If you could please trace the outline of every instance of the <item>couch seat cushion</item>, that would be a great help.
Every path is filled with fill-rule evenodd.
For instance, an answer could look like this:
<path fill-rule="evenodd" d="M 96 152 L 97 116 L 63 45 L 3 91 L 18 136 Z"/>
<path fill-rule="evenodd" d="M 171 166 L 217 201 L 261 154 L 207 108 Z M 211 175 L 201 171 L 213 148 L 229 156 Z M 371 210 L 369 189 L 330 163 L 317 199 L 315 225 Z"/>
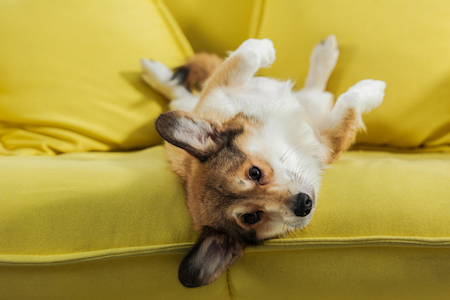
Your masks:
<path fill-rule="evenodd" d="M 6 255 L 2 261 L 8 261 L 9 254 L 17 262 L 36 262 L 43 258 L 47 263 L 84 258 L 91 259 L 98 250 L 103 255 L 118 254 L 142 247 L 151 252 L 193 240 L 195 236 L 190 227 L 190 218 L 184 203 L 184 189 L 176 175 L 171 172 L 166 161 L 163 146 L 158 146 L 144 151 L 129 153 L 76 153 L 59 155 L 54 157 L 34 156 L 0 157 L 1 172 L 0 219 L 0 256 Z"/>
<path fill-rule="evenodd" d="M 0 260 L 2 264 L 54 263 L 98 259 L 104 257 L 173 252 L 182 253 L 195 241 L 197 234 L 192 230 L 190 217 L 184 202 L 184 191 L 181 181 L 170 171 L 162 145 L 150 149 L 129 153 L 79 153 L 65 154 L 54 157 L 1 157 L 0 193 Z M 330 247 L 370 245 L 450 246 L 450 199 L 446 187 L 450 179 L 450 154 L 393 154 L 377 152 L 347 152 L 342 159 L 326 171 L 316 212 L 309 226 L 285 238 L 268 241 L 265 246 L 246 249 L 252 251 Z"/>
<path fill-rule="evenodd" d="M 154 127 L 154 120 L 166 108 L 166 100 L 145 86 L 140 79 L 139 57 L 147 57 L 161 61 L 170 66 L 179 65 L 193 52 L 161 1 L 141 0 L 126 1 L 116 0 L 60 0 L 22 1 L 0 1 L 0 39 L 2 43 L 0 50 L 0 154 L 53 154 L 78 151 L 135 149 L 148 147 L 162 142 Z"/>
<path fill-rule="evenodd" d="M 245 256 L 212 284 L 198 289 L 186 289 L 177 280 L 178 263 L 196 239 L 185 204 L 182 183 L 170 170 L 162 145 L 145 150 L 128 153 L 69 153 L 52 157 L 44 156 L 0 157 L 0 270 L 0 296 L 6 299 L 25 299 L 33 295 L 33 299 L 141 299 L 150 296 L 159 299 L 293 299 L 300 294 L 309 299 L 447 299 L 450 288 L 450 200 L 447 187 L 450 180 L 450 154 L 396 154 L 373 152 L 348 152 L 325 173 L 317 209 L 309 226 L 284 238 L 267 241 L 262 247 L 247 247 Z"/>

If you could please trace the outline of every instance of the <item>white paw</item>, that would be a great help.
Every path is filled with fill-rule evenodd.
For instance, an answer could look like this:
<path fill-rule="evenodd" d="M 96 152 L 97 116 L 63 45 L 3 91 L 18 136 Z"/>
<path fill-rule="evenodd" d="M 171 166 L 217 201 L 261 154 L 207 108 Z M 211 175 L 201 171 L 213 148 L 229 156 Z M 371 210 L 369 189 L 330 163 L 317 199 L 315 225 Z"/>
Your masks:
<path fill-rule="evenodd" d="M 319 67 L 324 71 L 331 73 L 335 66 L 337 62 L 339 56 L 339 52 L 338 45 L 335 35 L 330 35 L 324 40 L 320 43 L 315 46 L 310 57 L 310 61 L 311 65 Z"/>
<path fill-rule="evenodd" d="M 263 68 L 270 67 L 276 58 L 276 51 L 272 41 L 266 38 L 267 39 L 249 39 L 243 42 L 236 51 L 236 53 L 242 53 L 250 59 L 256 58 L 258 62 L 259 66 Z"/>
<path fill-rule="evenodd" d="M 140 62 L 142 67 L 142 76 L 146 82 L 151 85 L 161 83 L 167 83 L 172 79 L 173 73 L 168 67 L 161 63 L 157 61 L 150 60 L 145 58 L 141 58 Z"/>
<path fill-rule="evenodd" d="M 353 86 L 348 89 L 348 91 L 341 95 L 338 99 L 343 104 L 357 108 L 361 114 L 368 112 L 377 107 L 382 103 L 385 93 L 386 84 L 384 81 L 369 79 L 364 80 L 360 81 Z"/>

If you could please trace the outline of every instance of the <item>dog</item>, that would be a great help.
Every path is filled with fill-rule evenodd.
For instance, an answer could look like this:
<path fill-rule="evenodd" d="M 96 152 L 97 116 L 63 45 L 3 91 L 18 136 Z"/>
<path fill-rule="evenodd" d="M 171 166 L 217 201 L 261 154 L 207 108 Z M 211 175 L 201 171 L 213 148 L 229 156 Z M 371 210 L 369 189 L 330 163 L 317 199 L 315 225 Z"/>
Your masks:
<path fill-rule="evenodd" d="M 310 57 L 310 67 L 304 87 L 298 91 L 293 90 L 293 83 L 254 75 L 261 68 L 267 68 L 274 62 L 276 52 L 270 39 L 249 39 L 244 42 L 223 61 L 217 57 L 205 54 L 196 55 L 174 72 L 161 63 L 141 58 L 143 80 L 170 100 L 173 110 L 160 115 L 155 124 L 158 132 L 165 141 L 166 152 L 173 171 L 181 177 L 185 185 L 187 206 L 192 217 L 194 229 L 200 233 L 199 238 L 180 263 L 178 275 L 180 282 L 187 287 L 197 287 L 211 283 L 242 256 L 247 245 L 259 245 L 265 240 L 282 236 L 289 232 L 306 226 L 310 221 L 317 204 L 321 176 L 327 165 L 335 161 L 353 142 L 358 129 L 365 129 L 361 115 L 379 106 L 383 101 L 386 84 L 382 81 L 369 79 L 360 81 L 339 96 L 335 104 L 331 93 L 325 91 L 327 82 L 336 64 L 339 54 L 336 38 L 332 35 L 315 46 Z M 192 92 L 193 86 L 199 86 L 201 90 L 198 94 Z"/>

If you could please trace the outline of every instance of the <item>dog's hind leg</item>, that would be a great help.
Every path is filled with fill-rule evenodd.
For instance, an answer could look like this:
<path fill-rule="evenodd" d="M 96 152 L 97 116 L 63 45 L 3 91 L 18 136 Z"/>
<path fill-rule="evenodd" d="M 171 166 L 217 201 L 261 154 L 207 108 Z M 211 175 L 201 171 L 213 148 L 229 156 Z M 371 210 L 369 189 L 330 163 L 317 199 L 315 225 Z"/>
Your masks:
<path fill-rule="evenodd" d="M 192 94 L 182 83 L 179 77 L 175 76 L 173 72 L 166 66 L 160 62 L 142 58 L 141 61 L 142 71 L 141 76 L 142 80 L 169 100 L 171 100 L 170 107 L 173 110 L 181 110 L 189 112 L 192 111 L 198 102 L 198 97 Z"/>
<path fill-rule="evenodd" d="M 339 55 L 339 51 L 337 41 L 334 35 L 330 35 L 324 40 L 320 43 L 315 46 L 311 54 L 310 59 L 310 65 L 307 77 L 305 82 L 304 89 L 314 89 L 322 91 L 325 91 L 326 86 L 330 76 L 336 65 Z"/>
<path fill-rule="evenodd" d="M 377 107 L 381 104 L 383 100 L 386 83 L 378 80 L 367 79 L 359 82 L 350 88 L 336 100 L 336 104 L 324 121 L 318 128 L 320 134 L 320 138 L 326 150 L 326 162 L 330 163 L 338 159 L 341 153 L 349 147 L 354 140 L 357 130 L 361 128 L 365 128 L 361 115 L 368 112 Z"/>
<path fill-rule="evenodd" d="M 339 55 L 338 45 L 334 35 L 330 35 L 328 38 L 315 46 L 310 57 L 310 65 L 307 77 L 303 89 L 294 93 L 298 100 L 305 109 L 310 118 L 311 123 L 316 127 L 321 123 L 322 123 L 333 107 L 334 103 L 333 101 L 334 97 L 331 93 L 325 91 L 326 86 L 329 78 L 336 65 Z"/>

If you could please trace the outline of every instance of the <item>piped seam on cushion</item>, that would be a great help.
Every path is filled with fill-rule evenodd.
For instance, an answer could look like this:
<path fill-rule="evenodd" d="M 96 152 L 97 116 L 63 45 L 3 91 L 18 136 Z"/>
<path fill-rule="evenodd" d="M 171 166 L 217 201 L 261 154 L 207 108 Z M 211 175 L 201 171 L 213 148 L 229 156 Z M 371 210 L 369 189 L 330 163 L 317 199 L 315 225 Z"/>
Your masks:
<path fill-rule="evenodd" d="M 361 143 L 357 143 L 352 146 L 350 150 L 355 151 L 361 150 L 370 151 L 381 151 L 399 153 L 424 153 L 445 152 L 450 152 L 450 144 L 443 144 L 428 146 L 422 146 L 400 147 L 394 146 L 386 144 L 380 145 Z"/>
<path fill-rule="evenodd" d="M 345 247 L 381 245 L 388 246 L 415 246 L 438 247 L 450 247 L 450 237 L 424 237 L 402 236 L 359 236 L 357 237 L 326 237 L 304 238 L 279 239 L 268 241 L 264 246 L 298 246 L 306 248 L 316 247 L 321 248 Z"/>
<path fill-rule="evenodd" d="M 318 249 L 329 249 L 359 247 L 413 247 L 436 248 L 450 248 L 450 237 L 406 237 L 384 236 L 373 236 L 363 237 L 338 237 L 304 238 L 282 239 L 268 241 L 264 245 L 256 247 L 247 247 L 245 253 L 258 252 L 267 252 Z M 125 258 L 149 255 L 183 254 L 194 244 L 190 242 L 185 243 L 171 244 L 159 246 L 125 247 L 65 254 L 45 255 L 16 255 L 12 254 L 0 255 L 0 266 L 35 266 L 60 265 L 104 260 L 118 258 Z"/>

